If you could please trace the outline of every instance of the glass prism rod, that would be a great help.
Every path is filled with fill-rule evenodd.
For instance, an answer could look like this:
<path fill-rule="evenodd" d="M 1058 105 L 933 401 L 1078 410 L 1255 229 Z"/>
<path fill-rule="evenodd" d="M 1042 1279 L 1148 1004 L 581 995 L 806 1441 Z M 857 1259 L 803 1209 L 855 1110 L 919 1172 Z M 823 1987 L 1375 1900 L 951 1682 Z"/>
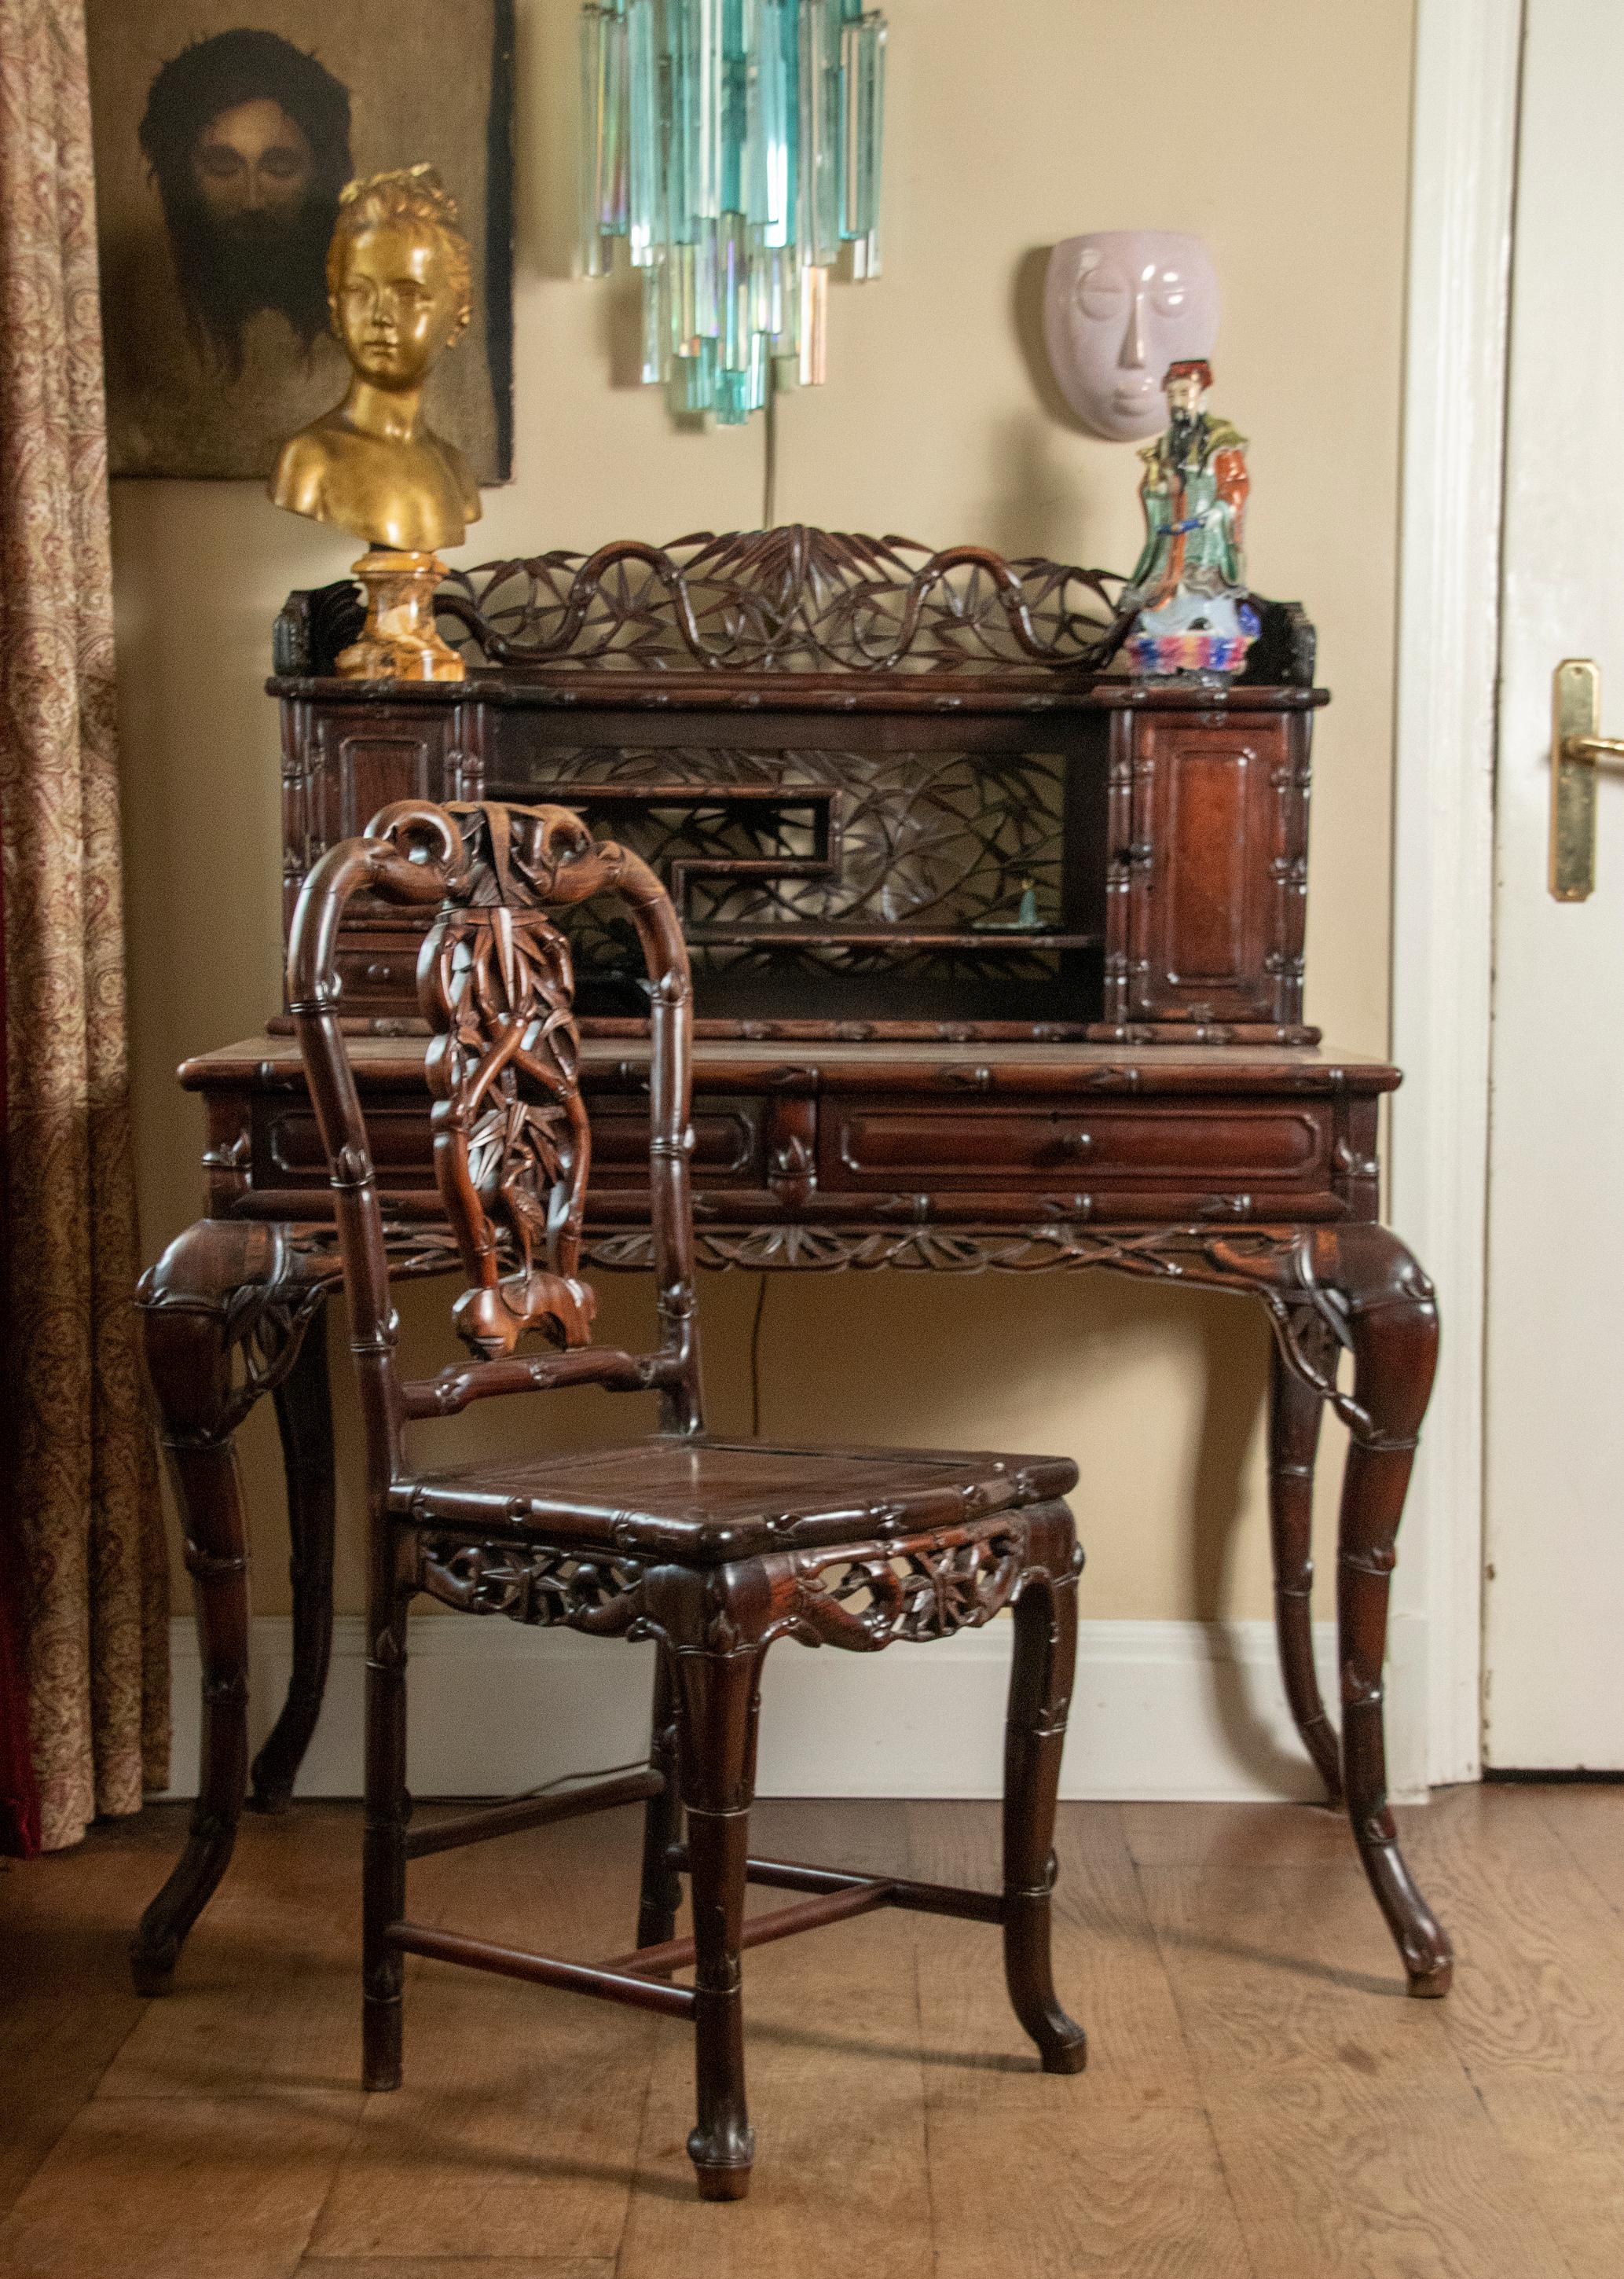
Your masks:
<path fill-rule="evenodd" d="M 642 280 L 642 379 L 664 388 L 671 410 L 739 425 L 764 405 L 770 386 L 820 383 L 826 375 L 827 280 L 838 263 L 858 280 L 877 277 L 886 35 L 885 15 L 854 0 L 586 0 L 582 12 L 581 250 L 586 275 L 608 274 L 618 238 Z"/>

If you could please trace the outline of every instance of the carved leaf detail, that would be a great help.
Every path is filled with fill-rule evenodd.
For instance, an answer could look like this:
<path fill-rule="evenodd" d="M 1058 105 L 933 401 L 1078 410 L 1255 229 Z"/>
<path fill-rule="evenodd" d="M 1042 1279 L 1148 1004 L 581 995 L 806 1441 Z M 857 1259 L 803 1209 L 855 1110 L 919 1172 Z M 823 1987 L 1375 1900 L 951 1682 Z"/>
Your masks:
<path fill-rule="evenodd" d="M 463 1542 L 431 1537 L 424 1541 L 419 1585 L 425 1593 L 463 1612 L 502 1615 L 532 1626 L 563 1626 L 590 1632 L 620 1634 L 634 1619 L 642 1569 L 635 1563 L 612 1554 L 598 1558 L 547 1546 Z"/>
<path fill-rule="evenodd" d="M 1003 1530 L 991 1535 L 950 1535 L 912 1544 L 797 1556 L 796 1634 L 808 1643 L 831 1645 L 855 1651 L 877 1651 L 897 1640 L 924 1642 L 985 1623 L 1007 1602 L 1022 1571 L 1024 1543 L 1017 1531 Z"/>
<path fill-rule="evenodd" d="M 589 1166 L 589 1128 L 578 1092 L 579 1044 L 573 1015 L 573 975 L 568 943 L 541 910 L 482 900 L 494 877 L 502 891 L 524 896 L 547 892 L 553 876 L 516 830 L 501 862 L 475 860 L 463 884 L 468 901 L 441 912 L 425 952 L 422 992 L 425 1012 L 438 1032 L 428 1057 L 428 1079 L 435 1098 L 435 1159 L 440 1191 L 474 1285 L 455 1310 L 458 1331 L 477 1351 L 492 1357 L 510 1352 L 527 1330 L 541 1329 L 565 1347 L 588 1343 L 594 1308 L 592 1292 L 578 1279 L 580 1218 Z M 483 810 L 485 846 L 508 810 Z"/>

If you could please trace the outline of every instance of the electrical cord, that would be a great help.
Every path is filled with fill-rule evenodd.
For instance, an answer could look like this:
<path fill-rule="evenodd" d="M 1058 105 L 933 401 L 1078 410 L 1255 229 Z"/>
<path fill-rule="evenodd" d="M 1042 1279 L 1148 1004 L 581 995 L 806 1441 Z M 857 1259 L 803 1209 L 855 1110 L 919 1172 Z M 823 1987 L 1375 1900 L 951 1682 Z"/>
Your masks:
<path fill-rule="evenodd" d="M 751 1329 L 749 1344 L 750 1423 L 751 1438 L 759 1439 L 761 1430 L 761 1393 L 760 1355 L 762 1323 L 769 1277 L 765 1271 L 760 1277 Z"/>
<path fill-rule="evenodd" d="M 763 415 L 763 487 L 762 529 L 770 529 L 775 526 L 777 491 L 778 443 L 777 381 L 772 364 L 770 358 Z"/>

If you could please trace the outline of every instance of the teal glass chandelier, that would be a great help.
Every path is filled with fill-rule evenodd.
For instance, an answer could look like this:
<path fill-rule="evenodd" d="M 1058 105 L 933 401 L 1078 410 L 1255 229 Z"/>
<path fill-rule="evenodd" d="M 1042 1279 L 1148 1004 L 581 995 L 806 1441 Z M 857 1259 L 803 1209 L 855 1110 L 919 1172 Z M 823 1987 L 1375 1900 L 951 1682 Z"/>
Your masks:
<path fill-rule="evenodd" d="M 586 0 L 582 17 L 582 262 L 587 275 L 608 274 L 618 238 L 643 278 L 643 380 L 664 386 L 671 410 L 739 425 L 764 405 L 774 385 L 816 384 L 825 379 L 828 277 L 843 257 L 855 280 L 877 276 L 886 20 L 859 0 Z"/>

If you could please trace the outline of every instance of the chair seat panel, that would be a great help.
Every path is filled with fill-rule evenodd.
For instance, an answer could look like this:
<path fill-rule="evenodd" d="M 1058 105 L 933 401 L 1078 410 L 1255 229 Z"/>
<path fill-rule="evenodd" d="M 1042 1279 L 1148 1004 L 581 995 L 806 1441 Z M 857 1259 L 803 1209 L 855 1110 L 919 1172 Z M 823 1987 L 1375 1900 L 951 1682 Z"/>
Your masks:
<path fill-rule="evenodd" d="M 491 1461 L 398 1483 L 390 1498 L 398 1515 L 436 1527 L 511 1530 L 558 1541 L 606 1546 L 630 1554 L 710 1565 L 774 1550 L 846 1542 L 926 1529 L 1052 1500 L 1076 1485 L 1077 1467 L 1068 1459 L 979 1453 L 808 1446 L 663 1435 L 606 1449 Z"/>

